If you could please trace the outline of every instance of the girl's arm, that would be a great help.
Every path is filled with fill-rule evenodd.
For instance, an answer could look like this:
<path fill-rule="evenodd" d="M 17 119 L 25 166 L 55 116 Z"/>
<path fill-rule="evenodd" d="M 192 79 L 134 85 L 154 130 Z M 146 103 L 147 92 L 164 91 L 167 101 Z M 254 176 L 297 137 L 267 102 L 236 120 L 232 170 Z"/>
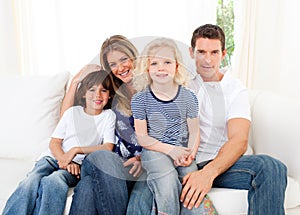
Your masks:
<path fill-rule="evenodd" d="M 175 160 L 179 157 L 185 157 L 189 155 L 191 151 L 189 148 L 177 146 L 172 145 L 163 143 L 152 137 L 148 135 L 147 128 L 147 124 L 146 120 L 142 120 L 136 119 L 134 121 L 136 136 L 138 141 L 141 146 L 149 150 L 160 152 L 170 156 L 173 160 Z"/>
<path fill-rule="evenodd" d="M 195 118 L 188 118 L 187 121 L 189 135 L 188 148 L 192 149 L 191 150 L 191 155 L 193 156 L 193 160 L 194 159 L 198 150 L 200 143 L 200 133 L 199 122 L 199 118 L 197 117 Z"/>
<path fill-rule="evenodd" d="M 77 87 L 81 80 L 89 74 L 89 73 L 100 70 L 101 68 L 102 67 L 96 64 L 89 64 L 87 65 L 86 65 L 73 77 L 71 83 L 67 92 L 62 102 L 60 117 L 62 117 L 63 113 L 74 104 L 74 100 L 75 94 L 77 90 Z"/>
<path fill-rule="evenodd" d="M 178 166 L 189 166 L 194 160 L 196 156 L 200 143 L 200 137 L 199 118 L 197 117 L 195 118 L 188 118 L 187 121 L 189 135 L 188 148 L 191 149 L 191 154 L 185 159 L 176 160 L 175 164 Z"/>

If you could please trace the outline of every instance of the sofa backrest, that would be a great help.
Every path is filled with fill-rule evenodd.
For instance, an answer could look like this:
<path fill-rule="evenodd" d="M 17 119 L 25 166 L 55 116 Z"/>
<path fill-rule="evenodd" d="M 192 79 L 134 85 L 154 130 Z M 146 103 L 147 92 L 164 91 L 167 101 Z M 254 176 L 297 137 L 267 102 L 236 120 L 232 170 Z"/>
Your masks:
<path fill-rule="evenodd" d="M 268 92 L 250 91 L 250 97 L 252 121 L 250 136 L 250 144 L 252 147 L 255 154 L 268 154 L 280 160 L 286 164 L 288 168 L 288 175 L 296 179 L 300 182 L 300 102 L 294 99 L 291 99 Z"/>
<path fill-rule="evenodd" d="M 63 72 L 51 77 L 1 77 L 0 82 L 0 93 L 2 101 L 0 111 L 0 158 L 19 159 L 27 159 L 34 160 L 38 158 L 41 153 L 48 148 L 49 138 L 55 127 L 59 119 L 61 102 L 64 96 L 67 83 L 70 77 L 69 72 Z"/>

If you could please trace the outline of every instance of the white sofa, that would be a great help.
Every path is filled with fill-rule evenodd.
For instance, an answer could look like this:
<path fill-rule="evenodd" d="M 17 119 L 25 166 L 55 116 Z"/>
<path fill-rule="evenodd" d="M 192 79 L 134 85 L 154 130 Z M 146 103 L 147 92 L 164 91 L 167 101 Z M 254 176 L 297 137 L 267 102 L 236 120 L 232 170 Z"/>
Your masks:
<path fill-rule="evenodd" d="M 0 92 L 2 100 L 0 111 L 0 170 L 1 174 L 0 181 L 0 210 L 1 212 L 8 197 L 14 190 L 18 184 L 32 168 L 35 161 L 43 150 L 47 150 L 49 137 L 59 119 L 59 113 L 60 107 L 70 75 L 69 73 L 61 73 L 52 77 L 1 77 L 0 82 Z M 251 91 L 250 98 L 253 120 L 250 137 L 250 144 L 253 150 L 249 147 L 249 153 L 262 153 L 271 155 L 281 160 L 287 165 L 289 178 L 285 204 L 286 210 L 286 214 L 300 214 L 300 109 L 300 102 L 284 98 L 265 92 L 259 92 Z M 218 189 L 215 188 L 209 193 L 220 215 L 247 214 L 247 192 L 242 190 Z M 72 190 L 70 190 L 66 208 L 66 215 L 72 199 Z"/>

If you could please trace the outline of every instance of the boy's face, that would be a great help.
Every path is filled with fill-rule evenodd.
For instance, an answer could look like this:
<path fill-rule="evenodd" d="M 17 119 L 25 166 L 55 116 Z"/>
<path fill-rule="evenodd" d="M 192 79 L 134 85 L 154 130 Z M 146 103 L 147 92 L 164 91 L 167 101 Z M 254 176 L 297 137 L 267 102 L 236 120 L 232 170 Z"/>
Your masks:
<path fill-rule="evenodd" d="M 86 105 L 85 112 L 90 115 L 96 115 L 100 114 L 107 103 L 110 97 L 110 93 L 109 90 L 105 89 L 101 84 L 99 85 L 95 85 L 89 89 L 87 91 L 84 97 L 86 101 Z"/>
<path fill-rule="evenodd" d="M 190 53 L 191 57 L 195 60 L 197 71 L 197 73 L 201 75 L 202 79 L 205 81 L 219 81 L 217 79 L 221 62 L 224 58 L 226 54 L 226 50 L 225 49 L 222 53 L 221 45 L 221 41 L 217 39 L 199 38 L 196 41 L 195 45 L 195 49 L 190 48 Z"/>

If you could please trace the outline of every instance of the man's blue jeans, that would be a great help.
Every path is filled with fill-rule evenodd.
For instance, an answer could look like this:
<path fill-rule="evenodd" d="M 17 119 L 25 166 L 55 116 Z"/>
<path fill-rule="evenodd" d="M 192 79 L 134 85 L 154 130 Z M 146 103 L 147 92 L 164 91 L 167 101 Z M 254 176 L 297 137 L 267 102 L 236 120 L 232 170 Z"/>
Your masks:
<path fill-rule="evenodd" d="M 224 173 L 217 177 L 214 182 L 213 186 L 217 187 L 239 189 L 248 190 L 248 201 L 249 205 L 248 212 L 249 215 L 284 215 L 284 198 L 287 181 L 287 168 L 283 163 L 267 155 L 251 155 L 247 156 L 243 156 L 230 168 Z M 128 215 L 146 215 L 151 213 L 152 207 L 152 193 L 146 185 L 145 187 L 145 182 L 137 182 L 134 187 L 130 197 L 127 212 Z M 180 212 L 185 215 L 190 214 L 199 215 L 199 213 L 193 210 L 191 211 L 185 209 Z M 198 169 L 202 169 L 207 162 L 198 164 Z"/>
<path fill-rule="evenodd" d="M 36 163 L 32 171 L 28 173 L 27 177 L 22 181 L 14 192 L 9 198 L 3 211 L 3 215 L 20 215 L 35 214 L 44 215 L 63 214 L 67 197 L 68 188 L 77 185 L 78 180 L 75 176 L 71 175 L 68 171 L 60 169 L 59 168 L 56 160 L 50 157 L 43 157 Z"/>
<path fill-rule="evenodd" d="M 134 180 L 128 172 L 129 169 L 123 167 L 123 162 L 117 154 L 109 151 L 97 151 L 88 155 L 83 162 L 81 170 L 81 179 L 74 191 L 74 193 L 70 211 L 70 215 L 92 215 L 96 214 L 107 215 L 125 215 L 128 201 L 129 189 L 128 187 L 131 183 L 130 179 Z"/>

